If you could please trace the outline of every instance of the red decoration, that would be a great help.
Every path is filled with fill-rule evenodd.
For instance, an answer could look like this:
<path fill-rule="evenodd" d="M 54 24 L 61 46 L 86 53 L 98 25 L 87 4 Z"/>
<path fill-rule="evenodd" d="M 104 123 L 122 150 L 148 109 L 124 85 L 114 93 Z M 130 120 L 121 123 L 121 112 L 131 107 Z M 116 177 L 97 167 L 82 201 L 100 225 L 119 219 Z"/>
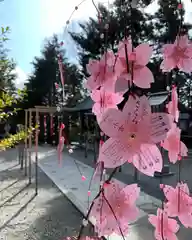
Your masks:
<path fill-rule="evenodd" d="M 182 9 L 183 7 L 181 3 L 178 4 L 178 9 Z"/>

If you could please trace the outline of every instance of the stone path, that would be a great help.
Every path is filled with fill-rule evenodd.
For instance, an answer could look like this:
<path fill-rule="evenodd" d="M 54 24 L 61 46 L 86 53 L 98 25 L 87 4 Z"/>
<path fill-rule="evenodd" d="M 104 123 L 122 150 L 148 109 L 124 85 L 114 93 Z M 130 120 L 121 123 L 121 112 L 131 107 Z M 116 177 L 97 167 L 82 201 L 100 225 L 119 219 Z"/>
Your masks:
<path fill-rule="evenodd" d="M 156 198 L 161 199 L 163 198 L 162 192 L 159 187 L 160 182 L 160 178 L 156 178 L 147 176 L 141 173 L 138 173 L 138 182 L 143 191 L 148 194 Z M 192 167 L 192 153 L 190 150 L 189 156 L 185 159 L 182 161 L 181 168 L 181 177 L 182 181 L 187 183 L 191 192 L 192 192 L 192 173 L 191 175 Z M 120 181 L 125 182 L 123 183 L 129 184 L 134 182 L 134 167 L 130 164 L 124 164 L 121 172 L 116 174 L 116 178 Z M 176 174 L 172 175 L 174 176 L 169 176 L 163 177 L 163 183 L 166 184 L 175 186 L 178 181 L 178 165 L 176 164 L 170 164 L 167 159 L 166 154 L 164 159 L 165 163 L 170 165 L 170 171 Z M 73 157 L 86 164 L 92 167 L 94 166 L 94 159 L 93 152 L 89 151 L 88 154 L 87 158 L 85 158 L 84 153 L 84 151 L 80 149 L 75 149 L 73 155 Z M 64 153 L 69 155 L 67 151 Z"/>
<path fill-rule="evenodd" d="M 6 153 L 0 154 L 0 240 L 62 240 L 64 237 L 77 235 L 82 221 L 82 215 L 74 206 L 46 175 L 38 168 L 39 176 L 39 192 L 38 196 L 34 196 L 35 191 L 33 182 L 30 186 L 27 186 L 28 182 L 23 173 L 19 168 L 16 161 L 12 160 L 15 156 L 15 150 L 12 149 Z M 85 229 L 84 235 L 89 235 L 93 233 L 91 226 Z M 16 195 L 11 201 L 7 201 L 14 195 Z M 34 170 L 34 166 L 32 166 L 32 173 Z"/>
<path fill-rule="evenodd" d="M 43 147 L 39 149 L 39 165 L 42 170 L 47 174 L 58 187 L 74 204 L 81 212 L 85 215 L 87 211 L 88 205 L 97 193 L 99 184 L 100 183 L 95 181 L 90 188 L 91 194 L 89 201 L 88 202 L 88 197 L 89 183 L 94 170 L 94 169 L 87 165 L 75 159 L 73 154 L 70 156 L 63 152 L 63 164 L 58 168 L 57 155 L 56 150 L 50 147 Z M 138 219 L 130 224 L 130 228 L 129 235 L 124 237 L 127 240 L 154 240 L 154 228 L 149 224 L 148 219 L 148 214 L 152 213 L 153 214 L 155 213 L 157 208 L 161 206 L 161 201 L 157 199 L 146 194 L 145 192 L 141 191 L 140 196 L 137 202 L 138 209 L 140 209 Z M 191 240 L 192 230 L 181 227 L 178 235 L 178 239 L 183 240 Z M 122 240 L 122 236 L 112 235 L 107 239 L 112 240 Z M 81 181 L 81 175 L 84 175 L 86 177 L 86 181 Z M 95 225 L 95 220 L 93 216 L 90 220 Z"/>

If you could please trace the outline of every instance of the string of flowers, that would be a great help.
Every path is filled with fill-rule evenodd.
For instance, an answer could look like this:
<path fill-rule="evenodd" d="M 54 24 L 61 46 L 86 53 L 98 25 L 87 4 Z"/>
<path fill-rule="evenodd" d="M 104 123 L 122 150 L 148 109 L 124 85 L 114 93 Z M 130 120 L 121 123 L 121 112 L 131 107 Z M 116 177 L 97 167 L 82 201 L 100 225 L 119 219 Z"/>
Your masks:
<path fill-rule="evenodd" d="M 154 75 L 147 66 L 153 52 L 153 48 L 147 43 L 143 43 L 135 47 L 132 42 L 133 38 L 130 32 L 128 37 L 125 33 L 125 38 L 119 42 L 117 54 L 107 48 L 99 60 L 90 59 L 86 69 L 90 75 L 87 80 L 86 85 L 87 89 L 91 91 L 90 95 L 95 103 L 92 110 L 96 117 L 98 125 L 102 131 L 109 139 L 102 143 L 99 150 L 98 167 L 94 175 L 101 174 L 105 168 L 109 168 L 114 169 L 106 181 L 101 177 L 100 189 L 97 195 L 92 202 L 83 221 L 78 235 L 76 240 L 83 240 L 82 233 L 92 216 L 96 221 L 94 228 L 100 240 L 105 236 L 109 236 L 113 233 L 122 236 L 123 240 L 129 232 L 129 222 L 137 219 L 139 211 L 135 204 L 136 200 L 139 198 L 140 190 L 138 184 L 124 185 L 112 179 L 120 166 L 127 164 L 131 164 L 139 171 L 148 176 L 153 177 L 155 172 L 161 172 L 163 165 L 163 158 L 158 146 L 161 142 L 161 147 L 168 151 L 168 155 L 170 163 L 175 163 L 183 157 L 187 156 L 188 149 L 180 139 L 181 131 L 177 125 L 179 116 L 177 87 L 173 85 L 171 93 L 171 100 L 167 105 L 167 113 L 152 113 L 148 97 L 144 95 L 138 95 L 134 90 L 133 86 L 143 89 L 148 89 L 154 81 Z M 157 208 L 157 215 L 149 215 L 149 221 L 155 228 L 154 237 L 158 240 L 168 240 L 177 239 L 176 234 L 179 229 L 179 225 L 174 217 L 178 217 L 185 228 L 192 227 L 192 199 L 187 184 L 182 183 L 180 177 L 180 168 L 179 166 L 178 182 L 176 187 L 160 184 L 161 187 L 167 201 L 162 203 L 162 209 Z M 182 33 L 182 16 L 179 31 L 174 44 L 165 44 L 162 50 L 163 60 L 160 67 L 163 72 L 168 73 L 176 69 L 188 73 L 192 73 L 192 45 L 189 41 L 187 35 Z M 128 100 L 121 111 L 116 106 L 122 102 L 127 92 L 129 93 Z M 180 0 L 177 7 L 180 12 L 182 9 L 182 3 Z M 130 11 L 136 6 L 135 2 L 129 5 Z M 89 237 L 85 238 L 90 240 L 95 238 Z M 97 10 L 96 4 L 92 1 Z"/>

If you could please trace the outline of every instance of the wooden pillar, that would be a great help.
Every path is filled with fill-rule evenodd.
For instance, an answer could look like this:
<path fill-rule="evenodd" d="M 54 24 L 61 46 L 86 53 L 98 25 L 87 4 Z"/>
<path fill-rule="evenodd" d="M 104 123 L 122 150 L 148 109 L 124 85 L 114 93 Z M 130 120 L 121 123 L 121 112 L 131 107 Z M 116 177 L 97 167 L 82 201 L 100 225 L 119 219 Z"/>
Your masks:
<path fill-rule="evenodd" d="M 31 180 L 32 176 L 30 175 L 32 175 L 31 168 L 31 161 L 32 147 L 32 131 L 29 136 L 29 184 L 31 184 Z M 31 130 L 32 126 L 32 111 L 33 110 L 29 109 L 29 127 Z"/>
<path fill-rule="evenodd" d="M 87 150 L 88 146 L 88 121 L 87 114 L 86 116 L 84 112 L 85 120 L 86 130 L 84 134 L 85 140 L 85 158 L 87 158 L 88 152 L 88 148 Z"/>
<path fill-rule="evenodd" d="M 36 124 L 34 125 L 36 125 L 35 136 L 35 194 L 38 195 L 38 144 L 39 128 L 39 112 L 37 108 L 36 111 L 36 115 L 35 120 Z"/>
<path fill-rule="evenodd" d="M 80 111 L 79 112 L 79 117 L 80 129 L 79 142 L 81 148 L 83 142 L 82 137 L 83 128 L 82 121 L 82 115 Z"/>
<path fill-rule="evenodd" d="M 25 161 L 24 159 L 25 171 L 25 176 L 27 176 L 27 165 L 28 151 L 28 136 L 27 136 L 28 132 L 28 110 L 25 110 L 25 133 L 27 137 L 26 136 L 25 140 L 25 144 L 24 157 Z"/>

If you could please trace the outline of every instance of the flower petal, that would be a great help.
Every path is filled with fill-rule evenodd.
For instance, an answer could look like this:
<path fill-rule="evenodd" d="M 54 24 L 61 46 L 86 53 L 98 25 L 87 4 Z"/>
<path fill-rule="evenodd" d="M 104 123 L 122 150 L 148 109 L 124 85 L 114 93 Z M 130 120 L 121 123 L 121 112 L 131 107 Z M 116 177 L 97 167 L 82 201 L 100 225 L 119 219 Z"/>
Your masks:
<path fill-rule="evenodd" d="M 175 164 L 177 162 L 178 158 L 178 152 L 176 151 L 170 151 L 169 149 L 168 153 L 169 161 Z"/>
<path fill-rule="evenodd" d="M 124 210 L 127 212 L 125 213 L 127 222 L 129 222 L 129 223 L 134 221 L 138 218 L 139 212 L 138 208 L 135 206 L 130 206 L 132 207 L 128 207 L 128 209 Z"/>
<path fill-rule="evenodd" d="M 177 233 L 178 232 L 180 227 L 179 226 L 176 220 L 175 219 L 171 219 L 169 218 L 168 222 L 169 228 L 173 233 Z"/>
<path fill-rule="evenodd" d="M 143 68 L 134 69 L 133 76 L 133 81 L 135 84 L 136 85 L 141 88 L 150 88 L 150 83 L 153 83 L 154 81 L 154 77 L 152 73 L 149 69 L 150 68 L 145 67 L 141 67 Z"/>
<path fill-rule="evenodd" d="M 184 226 L 184 227 L 188 228 L 192 228 L 192 216 L 191 212 L 192 214 L 191 210 L 189 210 L 189 214 L 184 214 L 184 213 L 179 215 L 179 219 Z"/>
<path fill-rule="evenodd" d="M 153 49 L 153 48 L 148 45 L 150 44 L 144 43 L 139 45 L 135 48 L 136 56 L 136 63 L 139 65 L 143 66 L 147 65 L 152 55 Z"/>
<path fill-rule="evenodd" d="M 128 185 L 121 190 L 123 192 L 126 194 L 126 198 L 125 196 L 127 202 L 132 205 L 134 205 L 136 200 L 139 198 L 140 191 L 140 187 L 138 187 L 138 184 L 132 184 Z"/>
<path fill-rule="evenodd" d="M 166 231 L 166 238 L 169 240 L 178 240 L 177 236 L 175 235 L 176 234 L 171 231 Z"/>
<path fill-rule="evenodd" d="M 130 158 L 131 154 L 129 151 L 129 148 L 125 145 L 119 140 L 110 138 L 103 144 L 100 150 L 99 157 L 98 161 L 103 161 L 104 163 L 104 167 L 107 168 L 114 168 L 120 166 L 126 162 Z"/>
<path fill-rule="evenodd" d="M 123 93 L 124 94 L 128 89 L 128 80 L 122 76 L 124 76 L 125 75 L 121 76 L 117 79 L 117 80 L 115 84 L 115 92 L 119 93 Z M 127 78 L 127 73 L 126 76 Z"/>
<path fill-rule="evenodd" d="M 87 71 L 91 76 L 93 74 L 94 75 L 98 73 L 99 69 L 99 67 L 100 65 L 98 60 L 90 59 L 88 64 L 86 66 Z"/>
<path fill-rule="evenodd" d="M 182 48 L 184 48 L 188 46 L 189 40 L 187 35 L 182 35 L 184 36 L 177 36 L 176 40 L 175 41 L 175 45 L 179 43 L 179 47 Z"/>
<path fill-rule="evenodd" d="M 127 128 L 126 119 L 124 115 L 120 110 L 111 108 L 109 109 L 108 109 L 104 112 L 101 120 L 99 123 L 99 125 L 101 129 L 107 136 L 112 137 L 119 138 L 127 134 L 126 130 Z"/>
<path fill-rule="evenodd" d="M 176 196 L 176 192 L 174 188 L 172 186 L 166 185 L 163 187 L 163 191 L 165 196 L 168 201 L 172 201 Z"/>
<path fill-rule="evenodd" d="M 166 113 L 152 113 L 151 118 L 151 141 L 154 143 L 159 143 L 166 138 L 168 132 L 171 128 L 173 123 L 173 119 L 171 115 Z"/>
<path fill-rule="evenodd" d="M 101 91 L 99 90 L 95 90 L 91 92 L 90 96 L 94 102 L 99 102 L 101 98 Z"/>
<path fill-rule="evenodd" d="M 165 58 L 170 57 L 172 55 L 175 48 L 175 44 L 165 44 L 162 49 L 163 55 L 164 53 Z"/>
<path fill-rule="evenodd" d="M 151 214 L 147 215 L 149 216 L 148 220 L 155 228 L 157 226 L 158 220 L 156 215 Z"/>
<path fill-rule="evenodd" d="M 175 60 L 171 57 L 168 57 L 164 58 L 165 59 L 161 62 L 160 66 L 160 69 L 164 72 L 169 72 L 174 68 L 175 68 L 177 64 L 176 64 Z"/>
<path fill-rule="evenodd" d="M 118 50 L 118 56 L 121 57 L 125 58 L 126 57 L 125 54 L 125 47 L 127 50 L 128 56 L 132 51 L 132 43 L 130 39 L 125 39 L 127 40 L 124 40 L 119 43 Z M 125 45 L 126 43 L 126 47 Z"/>
<path fill-rule="evenodd" d="M 191 73 L 192 71 L 192 59 L 190 58 L 186 58 L 188 59 L 181 58 L 178 63 L 177 65 L 179 69 L 186 73 Z"/>
<path fill-rule="evenodd" d="M 114 93 L 111 94 L 112 98 L 113 105 L 116 105 L 122 102 L 124 98 L 123 98 L 122 94 Z"/>
<path fill-rule="evenodd" d="M 185 144 L 181 141 L 180 144 L 181 150 L 180 148 L 181 154 L 180 152 L 181 156 L 185 157 L 188 156 L 188 149 Z"/>
<path fill-rule="evenodd" d="M 87 89 L 92 91 L 97 89 L 100 85 L 99 80 L 98 82 L 97 76 L 96 78 L 93 74 L 93 76 L 91 76 L 88 78 L 86 84 L 85 82 L 85 86 Z"/>
<path fill-rule="evenodd" d="M 154 172 L 161 172 L 163 164 L 163 162 L 161 154 L 157 146 L 152 144 L 142 144 L 140 149 L 139 153 L 135 154 L 132 158 L 132 162 L 135 167 L 141 172 L 149 176 L 153 176 L 154 174 Z"/>
<path fill-rule="evenodd" d="M 128 100 L 125 105 L 123 109 L 123 114 L 124 114 L 126 119 L 127 119 L 128 124 L 131 124 L 132 122 L 137 123 L 145 121 L 145 126 L 148 127 L 150 122 L 151 114 L 151 109 L 149 101 L 147 97 L 145 96 L 140 97 L 134 96 L 134 97 L 130 95 Z"/>
<path fill-rule="evenodd" d="M 100 104 L 99 103 L 95 103 L 92 108 L 92 112 L 97 116 L 101 114 L 102 114 L 102 109 Z"/>
<path fill-rule="evenodd" d="M 102 85 L 106 91 L 111 92 L 115 92 L 115 81 L 116 83 L 115 79 L 116 81 L 114 73 L 113 75 L 109 74 L 109 76 L 106 74 L 105 78 L 106 76 L 105 80 Z"/>

